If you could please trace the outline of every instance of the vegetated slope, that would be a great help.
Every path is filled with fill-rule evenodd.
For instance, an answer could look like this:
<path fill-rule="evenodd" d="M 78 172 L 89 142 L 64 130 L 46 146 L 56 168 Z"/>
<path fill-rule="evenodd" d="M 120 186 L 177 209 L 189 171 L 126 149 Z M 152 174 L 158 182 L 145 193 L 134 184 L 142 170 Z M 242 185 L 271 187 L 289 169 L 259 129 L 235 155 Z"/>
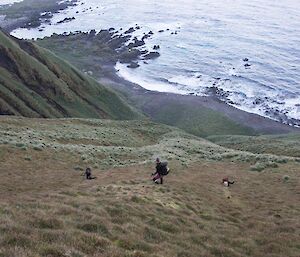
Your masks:
<path fill-rule="evenodd" d="M 124 121 L 69 119 L 30 119 L 1 116 L 0 121 L 0 256 L 30 257 L 35 256 L 66 256 L 163 257 L 197 256 L 218 257 L 280 257 L 285 256 L 296 257 L 300 255 L 299 193 L 300 182 L 298 174 L 299 158 L 249 153 L 224 148 L 175 128 L 146 121 Z M 154 185 L 150 178 L 154 165 L 154 160 L 158 155 L 169 161 L 171 172 L 165 179 L 164 185 Z M 83 168 L 91 166 L 96 179 L 88 182 L 81 176 Z M 257 161 L 273 163 L 262 172 L 254 171 L 250 166 Z M 236 181 L 232 187 L 224 188 L 220 182 L 225 175 Z"/>
<path fill-rule="evenodd" d="M 29 117 L 82 117 L 101 118 L 124 119 L 133 119 L 139 117 L 139 114 L 135 111 L 113 91 L 101 85 L 91 78 L 85 76 L 73 67 L 50 52 L 31 43 L 13 38 L 0 31 L 0 114 L 19 115 Z"/>
<path fill-rule="evenodd" d="M 118 54 L 115 47 L 112 43 L 116 41 L 122 43 L 121 36 L 115 36 L 115 32 L 103 31 L 98 34 L 92 31 L 89 33 L 75 33 L 68 35 L 55 35 L 41 39 L 36 41 L 37 44 L 50 50 L 67 60 L 81 70 L 89 73 L 99 80 L 122 93 L 134 105 L 153 120 L 162 123 L 175 126 L 195 135 L 200 136 L 237 134 L 242 135 L 265 134 L 279 134 L 297 131 L 297 129 L 263 117 L 258 115 L 244 112 L 226 104 L 212 97 L 205 97 L 186 95 L 180 95 L 155 92 L 149 91 L 120 79 L 115 73 L 114 65 L 118 58 Z M 136 51 L 130 51 L 131 54 Z"/>
<path fill-rule="evenodd" d="M 251 128 L 237 123 L 231 120 L 221 113 L 200 105 L 194 104 L 180 100 L 181 96 L 177 97 L 177 100 L 167 95 L 163 97 L 155 98 L 155 93 L 153 93 L 152 98 L 147 95 L 144 99 L 140 99 L 140 106 L 144 112 L 152 117 L 154 121 L 177 127 L 197 136 L 205 137 L 211 135 L 254 135 L 258 132 Z"/>
<path fill-rule="evenodd" d="M 225 147 L 243 151 L 246 151 L 258 154 L 272 154 L 290 156 L 296 157 L 300 157 L 300 133 L 290 133 L 292 134 L 278 135 L 273 135 L 251 136 L 239 136 L 235 135 L 231 136 L 211 136 L 207 139 L 217 144 Z"/>

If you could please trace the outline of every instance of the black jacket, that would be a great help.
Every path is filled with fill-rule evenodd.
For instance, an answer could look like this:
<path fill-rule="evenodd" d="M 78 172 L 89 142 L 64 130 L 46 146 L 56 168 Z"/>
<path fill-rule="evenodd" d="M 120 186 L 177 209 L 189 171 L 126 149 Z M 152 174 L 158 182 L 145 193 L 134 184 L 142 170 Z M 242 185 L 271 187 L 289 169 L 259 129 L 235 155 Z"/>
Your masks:
<path fill-rule="evenodd" d="M 167 165 L 162 163 L 157 163 L 156 166 L 156 173 L 158 173 L 160 175 L 167 175 Z"/>

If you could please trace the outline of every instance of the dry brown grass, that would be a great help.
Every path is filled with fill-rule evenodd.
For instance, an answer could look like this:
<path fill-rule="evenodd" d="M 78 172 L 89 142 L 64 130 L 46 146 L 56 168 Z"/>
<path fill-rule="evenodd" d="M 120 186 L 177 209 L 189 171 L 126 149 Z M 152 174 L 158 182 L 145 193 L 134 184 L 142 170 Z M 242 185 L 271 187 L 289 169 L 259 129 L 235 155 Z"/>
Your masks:
<path fill-rule="evenodd" d="M 299 196 L 299 180 L 296 166 L 292 164 L 282 165 L 278 171 L 267 170 L 263 173 L 249 172 L 249 164 L 237 164 L 229 162 L 217 162 L 197 163 L 186 169 L 174 163 L 173 172 L 166 179 L 165 186 L 153 185 L 149 179 L 149 175 L 152 170 L 151 166 L 137 166 L 105 170 L 94 170 L 97 179 L 92 181 L 84 181 L 79 173 L 72 169 L 72 156 L 35 151 L 31 153 L 33 160 L 29 163 L 21 156 L 25 153 L 21 150 L 10 150 L 1 156 L 0 207 L 0 256 L 169 256 L 299 256 L 300 251 Z M 218 183 L 225 174 L 238 181 L 230 188 L 224 188 Z M 289 174 L 290 178 L 286 183 L 283 179 L 284 174 Z"/>
<path fill-rule="evenodd" d="M 299 164 L 292 162 L 278 164 L 279 168 L 269 167 L 262 172 L 250 171 L 251 162 L 239 162 L 228 159 L 215 161 L 210 159 L 187 163 L 175 159 L 170 163 L 172 171 L 166 179 L 163 186 L 153 184 L 149 177 L 153 169 L 153 164 L 146 164 L 104 169 L 100 167 L 92 170 L 98 179 L 89 181 L 84 180 L 80 170 L 75 170 L 74 165 L 79 163 L 77 155 L 64 149 L 56 150 L 48 148 L 37 151 L 30 147 L 25 150 L 20 146 L 5 144 L 0 146 L 0 196 L 0 256 L 29 257 L 35 256 L 70 257 L 97 256 L 172 257 L 202 256 L 239 257 L 245 256 L 266 257 L 300 257 L 300 194 Z M 236 183 L 231 188 L 225 188 L 219 183 L 225 175 L 235 179 Z"/>

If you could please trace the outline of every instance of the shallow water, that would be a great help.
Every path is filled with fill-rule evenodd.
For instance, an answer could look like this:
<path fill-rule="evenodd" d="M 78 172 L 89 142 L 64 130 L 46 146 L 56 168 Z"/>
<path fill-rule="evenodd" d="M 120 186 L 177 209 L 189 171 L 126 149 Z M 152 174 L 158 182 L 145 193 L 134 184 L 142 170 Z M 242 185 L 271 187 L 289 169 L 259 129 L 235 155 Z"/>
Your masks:
<path fill-rule="evenodd" d="M 137 23 L 142 28 L 134 33 L 141 37 L 143 33 L 151 30 L 155 33 L 152 38 L 147 41 L 147 48 L 151 49 L 155 44 L 159 44 L 161 56 L 155 60 L 145 62 L 141 61 L 139 69 L 128 69 L 125 65 L 117 64 L 119 75 L 148 89 L 180 93 L 195 93 L 201 95 L 209 94 L 209 88 L 214 87 L 223 90 L 223 100 L 238 108 L 289 123 L 286 118 L 300 119 L 300 1 L 296 0 L 213 0 L 172 1 L 168 0 L 130 0 L 126 1 L 116 0 L 81 0 L 79 5 L 54 16 L 52 20 L 52 25 L 43 25 L 43 32 L 36 29 L 27 30 L 21 29 L 14 31 L 13 35 L 26 38 L 39 37 L 67 31 L 114 28 L 118 29 L 122 27 L 124 31 Z M 65 17 L 77 17 L 74 21 L 58 25 L 57 22 Z M 161 33 L 157 32 L 162 29 L 166 31 Z M 251 66 L 245 68 L 246 63 Z M 248 58 L 247 62 L 242 60 Z"/>

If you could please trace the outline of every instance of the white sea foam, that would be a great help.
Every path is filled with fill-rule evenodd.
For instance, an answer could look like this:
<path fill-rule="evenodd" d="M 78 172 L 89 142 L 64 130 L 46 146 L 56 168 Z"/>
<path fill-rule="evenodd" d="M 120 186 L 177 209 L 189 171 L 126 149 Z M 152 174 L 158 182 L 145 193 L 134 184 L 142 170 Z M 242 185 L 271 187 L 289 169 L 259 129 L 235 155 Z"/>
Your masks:
<path fill-rule="evenodd" d="M 143 0 L 131 0 L 127 1 L 115 0 L 80 0 L 79 4 L 54 15 L 50 24 L 44 24 L 39 29 L 17 29 L 11 34 L 23 38 L 35 38 L 79 30 L 83 31 L 107 29 L 113 27 L 118 30 L 122 27 L 124 33 L 128 28 L 138 26 L 142 27 L 131 35 L 140 38 L 151 30 L 155 33 L 142 48 L 152 50 L 154 44 L 159 44 L 161 56 L 154 61 L 150 60 L 145 64 L 140 60 L 141 67 L 137 69 L 128 69 L 125 65 L 117 64 L 116 68 L 120 76 L 132 82 L 139 84 L 147 89 L 152 90 L 185 94 L 190 93 L 205 95 L 208 88 L 215 87 L 224 91 L 228 103 L 246 111 L 273 118 L 275 117 L 267 113 L 276 110 L 287 117 L 300 120 L 300 51 L 299 47 L 300 29 L 300 6 L 297 0 L 286 0 L 284 5 L 278 5 L 272 0 L 256 0 L 251 3 L 251 9 L 245 0 L 237 0 L 233 2 L 220 0 L 212 0 L 192 1 L 188 5 L 186 0 L 155 0 L 151 1 Z M 76 17 L 71 22 L 56 24 L 67 17 Z M 246 56 L 250 61 L 242 61 Z M 157 32 L 164 29 L 163 33 Z M 247 62 L 250 66 L 244 66 Z M 269 9 L 267 13 L 263 10 Z"/>
<path fill-rule="evenodd" d="M 0 5 L 12 4 L 17 2 L 21 2 L 24 0 L 0 0 Z"/>
<path fill-rule="evenodd" d="M 148 80 L 144 77 L 139 75 L 136 69 L 128 69 L 125 64 L 122 64 L 118 62 L 115 67 L 116 70 L 118 75 L 126 80 L 141 86 L 146 89 L 154 91 L 163 92 L 167 92 L 181 94 L 187 93 L 186 92 L 175 87 L 167 83 L 165 83 L 161 82 L 161 83 L 149 80 Z"/>

